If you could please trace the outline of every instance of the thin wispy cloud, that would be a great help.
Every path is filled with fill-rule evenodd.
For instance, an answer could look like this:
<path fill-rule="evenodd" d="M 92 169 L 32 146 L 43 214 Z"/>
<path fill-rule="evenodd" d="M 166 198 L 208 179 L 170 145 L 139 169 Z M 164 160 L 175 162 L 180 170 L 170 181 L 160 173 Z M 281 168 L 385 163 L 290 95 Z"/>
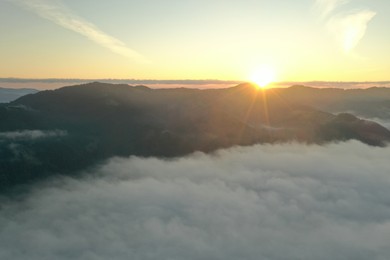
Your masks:
<path fill-rule="evenodd" d="M 347 3 L 351 1 L 349 0 L 316 0 L 315 7 L 316 10 L 320 13 L 320 17 L 323 19 L 325 18 L 338 7 Z"/>
<path fill-rule="evenodd" d="M 315 9 L 321 20 L 326 23 L 326 27 L 336 40 L 345 54 L 353 54 L 353 56 L 358 57 L 353 52 L 356 47 L 365 35 L 368 24 L 377 13 L 368 9 L 362 9 L 357 11 L 351 12 L 351 10 L 347 11 L 337 11 L 338 8 L 350 2 L 350 0 L 315 0 Z"/>
<path fill-rule="evenodd" d="M 327 24 L 328 29 L 333 33 L 342 46 L 344 52 L 348 54 L 352 52 L 358 44 L 363 38 L 366 32 L 369 21 L 377 14 L 375 12 L 368 10 L 363 10 L 347 15 L 335 16 L 330 19 Z"/>
<path fill-rule="evenodd" d="M 142 55 L 136 51 L 126 46 L 126 44 L 114 37 L 104 32 L 92 23 L 75 14 L 60 0 L 8 0 L 12 3 L 32 11 L 38 15 L 59 25 L 65 28 L 80 34 L 115 53 L 129 58 L 139 62 L 145 63 L 149 61 Z"/>

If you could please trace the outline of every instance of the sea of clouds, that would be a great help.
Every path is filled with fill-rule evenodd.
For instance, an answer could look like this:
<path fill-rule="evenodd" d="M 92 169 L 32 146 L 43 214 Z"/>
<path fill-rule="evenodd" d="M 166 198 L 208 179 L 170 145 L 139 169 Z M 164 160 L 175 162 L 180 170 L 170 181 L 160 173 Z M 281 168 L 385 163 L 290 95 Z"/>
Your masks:
<path fill-rule="evenodd" d="M 56 179 L 36 187 L 27 198 L 21 200 L 3 199 L 0 208 L 0 259 L 158 259 L 228 259 L 302 260 L 306 259 L 329 260 L 353 259 L 390 260 L 390 148 L 370 147 L 355 141 L 324 146 L 295 144 L 261 145 L 221 150 L 211 155 L 196 153 L 187 157 L 168 160 L 153 158 L 113 158 L 81 179 Z"/>

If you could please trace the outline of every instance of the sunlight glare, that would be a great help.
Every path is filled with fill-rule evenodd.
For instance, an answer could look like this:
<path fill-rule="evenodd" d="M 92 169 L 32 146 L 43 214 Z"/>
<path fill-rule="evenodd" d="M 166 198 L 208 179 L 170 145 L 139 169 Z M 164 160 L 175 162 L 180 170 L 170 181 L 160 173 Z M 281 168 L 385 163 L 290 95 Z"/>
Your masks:
<path fill-rule="evenodd" d="M 250 78 L 251 82 L 255 83 L 260 88 L 266 88 L 267 86 L 268 85 L 276 80 L 276 73 L 274 68 L 270 66 L 266 65 L 265 65 L 256 69 L 252 74 Z"/>

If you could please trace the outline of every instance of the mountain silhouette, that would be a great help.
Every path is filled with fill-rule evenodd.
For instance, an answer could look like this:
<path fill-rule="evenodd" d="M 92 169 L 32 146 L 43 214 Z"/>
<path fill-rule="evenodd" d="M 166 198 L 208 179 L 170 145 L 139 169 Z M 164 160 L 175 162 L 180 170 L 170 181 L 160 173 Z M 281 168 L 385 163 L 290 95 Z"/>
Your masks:
<path fill-rule="evenodd" d="M 0 185 L 2 189 L 49 177 L 55 174 L 72 175 L 79 171 L 95 165 L 113 156 L 145 156 L 176 157 L 198 151 L 207 152 L 236 145 L 251 145 L 257 143 L 268 143 L 294 141 L 322 144 L 326 142 L 356 139 L 368 144 L 381 146 L 390 141 L 390 131 L 377 123 L 361 119 L 349 113 L 333 114 L 331 110 L 337 105 L 340 109 L 355 106 L 357 102 L 386 102 L 386 98 L 380 99 L 373 97 L 366 98 L 359 91 L 325 90 L 301 87 L 261 90 L 250 84 L 241 84 L 232 88 L 203 90 L 182 88 L 174 89 L 153 89 L 143 86 L 118 85 L 94 82 L 86 84 L 45 91 L 27 95 L 0 107 Z M 379 96 L 385 97 L 390 94 L 390 90 L 381 89 Z"/>

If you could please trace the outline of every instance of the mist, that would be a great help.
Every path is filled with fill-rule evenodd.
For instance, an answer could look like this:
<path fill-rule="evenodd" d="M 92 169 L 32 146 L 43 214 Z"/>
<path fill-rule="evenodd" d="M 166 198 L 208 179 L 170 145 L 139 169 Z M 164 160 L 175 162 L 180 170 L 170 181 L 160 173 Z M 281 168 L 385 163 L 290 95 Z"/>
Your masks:
<path fill-rule="evenodd" d="M 196 153 L 190 156 L 167 160 L 152 158 L 112 158 L 80 179 L 58 178 L 37 186 L 24 200 L 3 199 L 0 211 L 0 259 L 257 259 L 277 260 L 290 259 L 390 259 L 388 244 L 390 240 L 390 167 L 388 162 L 390 148 L 371 147 L 355 141 L 324 146 L 295 144 L 259 145 L 248 147 L 236 147 L 211 154 Z"/>
<path fill-rule="evenodd" d="M 23 130 L 21 131 L 0 132 L 0 141 L 2 140 L 1 139 L 22 140 L 32 140 L 45 138 L 58 137 L 62 137 L 67 135 L 67 132 L 63 130 L 41 131 L 43 130 Z"/>

